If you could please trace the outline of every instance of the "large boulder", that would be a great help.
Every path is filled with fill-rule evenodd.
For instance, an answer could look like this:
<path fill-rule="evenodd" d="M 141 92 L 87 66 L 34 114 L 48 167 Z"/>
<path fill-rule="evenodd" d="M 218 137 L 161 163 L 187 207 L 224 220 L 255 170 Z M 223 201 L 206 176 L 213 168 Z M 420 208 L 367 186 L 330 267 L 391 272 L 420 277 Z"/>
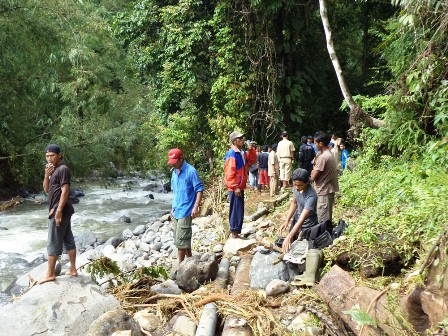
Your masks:
<path fill-rule="evenodd" d="M 119 307 L 119 303 L 113 296 L 102 291 L 100 287 L 91 282 L 90 278 L 79 275 L 78 277 L 65 276 L 59 277 L 54 281 L 34 286 L 17 301 L 0 308 L 0 335 L 16 336 L 35 335 L 58 335 L 73 336 L 86 335 L 91 324 L 106 311 Z"/>
<path fill-rule="evenodd" d="M 194 256 L 187 258 L 181 263 L 177 272 L 176 281 L 177 285 L 183 290 L 190 293 L 199 288 L 203 284 L 208 281 L 214 280 L 218 272 L 218 261 L 214 254 L 210 253 L 205 253 L 201 256 Z"/>
<path fill-rule="evenodd" d="M 129 335 L 136 336 L 140 336 L 141 334 L 139 326 L 134 319 L 130 316 L 123 310 L 123 309 L 119 308 L 106 312 L 97 319 L 90 327 L 86 335 L 87 336 L 108 336 L 118 331 L 130 331 Z"/>
<path fill-rule="evenodd" d="M 285 262 L 281 262 L 275 265 L 271 265 L 273 261 L 277 260 L 279 253 L 273 252 L 269 254 L 264 254 L 257 252 L 252 260 L 249 273 L 250 277 L 250 287 L 253 289 L 265 289 L 270 282 L 276 279 L 279 279 L 285 281 L 289 281 L 290 276 L 288 268 Z"/>

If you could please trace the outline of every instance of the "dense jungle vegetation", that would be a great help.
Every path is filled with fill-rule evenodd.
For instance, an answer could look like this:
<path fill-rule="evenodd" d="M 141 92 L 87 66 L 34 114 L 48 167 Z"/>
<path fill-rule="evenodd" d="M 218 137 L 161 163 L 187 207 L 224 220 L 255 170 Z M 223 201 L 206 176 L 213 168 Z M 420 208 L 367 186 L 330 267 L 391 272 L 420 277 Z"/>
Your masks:
<path fill-rule="evenodd" d="M 343 98 L 328 52 L 319 9 L 325 1 L 283 0 L 136 0 L 132 2 L 121 0 L 0 0 L 0 186 L 2 190 L 15 190 L 20 186 L 40 188 L 43 169 L 43 149 L 47 143 L 60 143 L 74 176 L 87 176 L 95 169 L 110 174 L 111 163 L 125 171 L 166 167 L 166 151 L 173 146 L 183 148 L 188 159 L 207 177 L 213 169 L 220 172 L 229 132 L 239 129 L 260 143 L 277 143 L 279 131 L 287 129 L 298 146 L 299 136 L 320 131 L 335 132 L 346 138 L 349 127 L 349 110 Z M 367 113 L 384 121 L 386 126 L 376 129 L 364 128 L 350 140 L 351 156 L 357 160 L 357 169 L 342 176 L 340 206 L 353 211 L 358 225 L 355 229 L 366 241 L 376 240 L 376 231 L 387 231 L 410 242 L 401 248 L 408 261 L 420 247 L 413 243 L 433 237 L 447 224 L 448 148 L 448 3 L 444 0 L 326 0 L 335 48 L 353 98 Z"/>

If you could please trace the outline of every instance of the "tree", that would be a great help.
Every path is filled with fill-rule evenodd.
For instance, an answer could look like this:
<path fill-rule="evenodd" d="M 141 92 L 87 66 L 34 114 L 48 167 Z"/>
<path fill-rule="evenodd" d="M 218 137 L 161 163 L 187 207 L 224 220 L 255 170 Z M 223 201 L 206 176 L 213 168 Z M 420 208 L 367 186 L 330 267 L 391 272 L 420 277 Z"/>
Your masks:
<path fill-rule="evenodd" d="M 341 90 L 346 101 L 350 109 L 350 114 L 349 123 L 356 136 L 359 132 L 361 124 L 374 128 L 385 127 L 386 125 L 384 121 L 370 116 L 354 101 L 347 84 L 340 64 L 333 44 L 332 36 L 325 0 L 319 0 L 320 12 L 325 33 L 328 52 L 336 73 Z"/>

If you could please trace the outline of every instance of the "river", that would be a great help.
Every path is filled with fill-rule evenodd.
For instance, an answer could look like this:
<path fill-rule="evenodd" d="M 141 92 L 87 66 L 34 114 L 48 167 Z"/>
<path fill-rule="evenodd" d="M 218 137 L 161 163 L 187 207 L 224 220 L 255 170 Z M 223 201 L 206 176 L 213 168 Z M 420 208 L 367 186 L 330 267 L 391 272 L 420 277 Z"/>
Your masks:
<path fill-rule="evenodd" d="M 85 196 L 79 198 L 80 202 L 74 205 L 75 213 L 72 218 L 72 229 L 75 236 L 90 229 L 101 241 L 113 236 L 121 236 L 124 229 L 129 228 L 134 229 L 137 225 L 151 223 L 157 220 L 171 208 L 172 193 L 144 191 L 143 187 L 151 183 L 162 183 L 140 179 L 118 179 L 107 184 L 91 183 L 72 183 L 72 188 L 80 189 L 84 192 Z M 38 204 L 31 201 L 27 201 L 6 212 L 0 212 L 0 236 L 0 305 L 5 303 L 9 299 L 8 287 L 21 275 L 43 262 L 43 257 L 46 253 L 48 204 Z M 131 218 L 131 223 L 125 223 L 119 220 L 122 215 Z M 44 198 L 44 195 L 36 195 L 35 199 Z M 152 194 L 153 198 L 148 195 Z"/>

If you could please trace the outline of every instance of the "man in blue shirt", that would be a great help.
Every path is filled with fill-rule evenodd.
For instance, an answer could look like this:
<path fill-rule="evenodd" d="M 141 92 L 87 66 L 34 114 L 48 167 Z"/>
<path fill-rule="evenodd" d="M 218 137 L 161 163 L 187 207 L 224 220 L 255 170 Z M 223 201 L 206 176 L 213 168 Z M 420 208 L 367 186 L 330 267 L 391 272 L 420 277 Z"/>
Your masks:
<path fill-rule="evenodd" d="M 195 168 L 189 164 L 184 160 L 182 151 L 177 148 L 169 150 L 168 157 L 168 164 L 172 166 L 173 170 L 171 180 L 171 185 L 174 195 L 172 203 L 171 217 L 174 223 L 174 241 L 175 245 L 178 249 L 178 254 L 179 264 L 187 257 L 191 257 L 192 219 L 198 216 L 200 204 L 202 198 L 204 187 Z"/>

